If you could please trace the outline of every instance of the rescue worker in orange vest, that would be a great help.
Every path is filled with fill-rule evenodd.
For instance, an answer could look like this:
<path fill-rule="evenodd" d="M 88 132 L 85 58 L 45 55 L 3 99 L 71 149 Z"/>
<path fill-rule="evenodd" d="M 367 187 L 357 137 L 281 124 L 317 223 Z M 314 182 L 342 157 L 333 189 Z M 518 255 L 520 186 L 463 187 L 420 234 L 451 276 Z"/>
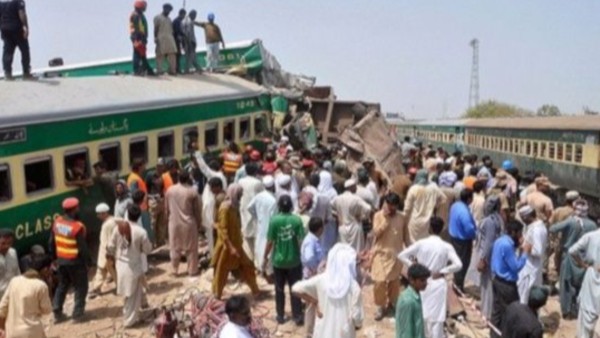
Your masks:
<path fill-rule="evenodd" d="M 175 184 L 177 184 L 179 180 L 178 179 L 180 166 L 179 168 L 179 162 L 175 159 L 171 159 L 168 163 L 168 171 L 162 174 L 163 186 L 163 196 L 164 196 L 169 188 Z"/>
<path fill-rule="evenodd" d="M 223 161 L 223 172 L 227 178 L 229 182 L 232 182 L 235 176 L 237 170 L 241 167 L 242 163 L 242 156 L 239 149 L 238 145 L 234 142 L 230 142 L 227 149 L 223 152 L 221 156 Z"/>
<path fill-rule="evenodd" d="M 148 201 L 147 203 L 148 190 L 145 181 L 141 178 L 145 171 L 145 161 L 141 159 L 137 159 L 132 162 L 131 168 L 132 172 L 128 175 L 127 184 L 128 188 L 132 195 L 138 190 L 141 190 L 145 195 L 144 200 L 140 206 L 143 212 L 148 210 Z"/>
<path fill-rule="evenodd" d="M 78 221 L 79 203 L 78 199 L 72 197 L 65 199 L 62 203 L 63 215 L 56 218 L 53 225 L 49 243 L 49 254 L 53 257 L 58 268 L 58 284 L 53 301 L 53 310 L 55 323 L 61 322 L 67 319 L 63 312 L 63 307 L 67 293 L 72 286 L 74 290 L 74 306 L 72 314 L 73 321 L 79 322 L 83 321 L 85 307 L 88 290 L 88 267 L 92 267 L 92 259 L 85 239 L 86 233 L 86 229 L 84 225 Z"/>

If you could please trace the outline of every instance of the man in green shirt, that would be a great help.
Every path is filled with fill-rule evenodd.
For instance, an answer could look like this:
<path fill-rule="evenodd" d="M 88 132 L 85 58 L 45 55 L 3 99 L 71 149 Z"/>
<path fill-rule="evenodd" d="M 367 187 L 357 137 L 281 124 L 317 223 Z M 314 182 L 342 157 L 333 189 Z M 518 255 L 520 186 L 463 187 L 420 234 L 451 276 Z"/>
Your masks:
<path fill-rule="evenodd" d="M 430 276 L 430 271 L 423 265 L 415 263 L 408 270 L 409 287 L 402 292 L 397 302 L 396 309 L 396 338 L 425 338 L 425 333 L 421 298 L 419 292 L 423 291 L 427 286 L 427 280 Z"/>
<path fill-rule="evenodd" d="M 267 235 L 268 240 L 264 255 L 262 271 L 266 271 L 266 266 L 268 261 L 272 261 L 274 272 L 276 299 L 277 322 L 282 325 L 285 321 L 284 313 L 285 305 L 285 295 L 284 291 L 286 283 L 289 285 L 290 293 L 293 285 L 298 281 L 302 279 L 302 268 L 300 256 L 301 244 L 304 237 L 304 229 L 302 221 L 300 217 L 292 214 L 293 204 L 291 197 L 288 195 L 283 195 L 279 198 L 278 205 L 279 213 L 271 218 Z M 301 299 L 291 293 L 291 303 L 293 319 L 298 327 L 304 324 Z M 271 250 L 273 250 L 272 259 L 269 259 Z"/>

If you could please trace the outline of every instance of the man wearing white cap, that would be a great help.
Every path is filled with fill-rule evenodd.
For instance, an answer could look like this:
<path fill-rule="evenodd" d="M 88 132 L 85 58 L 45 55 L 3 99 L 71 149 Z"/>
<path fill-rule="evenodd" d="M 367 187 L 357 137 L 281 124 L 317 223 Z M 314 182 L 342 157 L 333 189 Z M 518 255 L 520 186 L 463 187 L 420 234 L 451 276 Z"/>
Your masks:
<path fill-rule="evenodd" d="M 277 201 L 283 195 L 289 195 L 293 202 L 294 210 L 298 208 L 298 199 L 297 192 L 293 189 L 292 182 L 292 178 L 290 175 L 282 173 L 276 177 L 276 195 Z"/>
<path fill-rule="evenodd" d="M 285 159 L 289 151 L 293 151 L 293 149 L 289 143 L 289 138 L 286 136 L 282 136 L 280 140 L 280 143 L 277 149 L 277 157 L 280 159 Z"/>
<path fill-rule="evenodd" d="M 524 241 L 531 245 L 531 251 L 527 257 L 526 263 L 524 267 L 519 273 L 519 277 L 517 283 L 521 304 L 527 304 L 529 296 L 529 292 L 534 285 L 541 286 L 543 282 L 543 268 L 544 258 L 546 254 L 547 238 L 547 230 L 545 224 L 537 217 L 536 212 L 532 207 L 527 205 L 519 209 L 519 214 L 521 218 L 526 226 Z"/>
<path fill-rule="evenodd" d="M 253 198 L 264 189 L 263 183 L 256 177 L 259 170 L 258 164 L 251 162 L 245 165 L 246 169 L 246 176 L 240 179 L 238 183 L 242 188 L 243 192 L 240 201 L 240 212 L 243 240 L 243 249 L 251 260 L 254 260 L 254 248 L 256 232 L 256 222 L 248 210 L 248 206 Z"/>
<path fill-rule="evenodd" d="M 340 238 L 340 242 L 350 244 L 359 254 L 364 248 L 364 234 L 362 226 L 362 219 L 369 216 L 371 210 L 371 206 L 361 198 L 355 194 L 357 190 L 356 180 L 350 179 L 345 181 L 344 185 L 345 191 L 340 195 L 334 198 L 331 203 L 333 215 L 337 218 Z"/>
<path fill-rule="evenodd" d="M 117 279 L 114 260 L 106 258 L 108 244 L 111 238 L 113 232 L 117 225 L 114 218 L 110 213 L 110 207 L 105 203 L 101 203 L 97 205 L 95 210 L 98 217 L 102 223 L 99 241 L 99 246 L 97 260 L 97 268 L 90 292 L 89 297 L 91 299 L 97 297 L 101 290 L 104 283 L 109 281 L 109 277 L 116 283 Z"/>
<path fill-rule="evenodd" d="M 249 213 L 256 224 L 254 248 L 253 256 L 255 265 L 257 269 L 261 269 L 263 265 L 263 257 L 267 242 L 267 234 L 270 221 L 272 217 L 277 211 L 277 201 L 275 197 L 275 181 L 273 177 L 269 175 L 262 178 L 262 183 L 265 189 L 252 198 L 246 209 Z M 269 273 L 266 271 L 261 271 L 264 273 Z"/>

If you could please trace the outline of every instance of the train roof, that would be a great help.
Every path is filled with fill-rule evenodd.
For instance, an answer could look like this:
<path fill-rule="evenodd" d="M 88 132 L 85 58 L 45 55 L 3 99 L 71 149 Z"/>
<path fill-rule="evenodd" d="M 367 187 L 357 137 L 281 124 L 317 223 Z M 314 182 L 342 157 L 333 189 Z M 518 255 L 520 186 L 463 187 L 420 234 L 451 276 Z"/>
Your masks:
<path fill-rule="evenodd" d="M 235 76 L 212 74 L 205 75 L 165 76 L 158 77 L 112 76 L 69 78 L 52 78 L 33 81 L 0 82 L 0 126 L 4 127 L 64 120 L 142 110 L 163 108 L 253 97 L 265 93 L 264 88 L 254 83 Z"/>
<path fill-rule="evenodd" d="M 469 120 L 467 119 L 442 119 L 440 120 L 408 120 L 401 124 L 413 125 L 424 126 L 462 126 L 466 124 Z"/>
<path fill-rule="evenodd" d="M 493 128 L 506 129 L 522 129 L 535 130 L 539 129 L 552 130 L 600 130 L 600 116 L 590 115 L 581 115 L 579 116 L 538 117 L 503 118 L 470 119 L 467 124 L 467 127 Z"/>

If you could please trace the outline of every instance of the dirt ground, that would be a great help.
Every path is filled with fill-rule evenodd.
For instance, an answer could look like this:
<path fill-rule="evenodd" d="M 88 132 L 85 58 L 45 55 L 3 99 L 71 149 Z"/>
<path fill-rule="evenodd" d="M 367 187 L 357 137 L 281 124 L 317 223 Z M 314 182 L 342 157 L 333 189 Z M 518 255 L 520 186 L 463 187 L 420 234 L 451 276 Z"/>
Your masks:
<path fill-rule="evenodd" d="M 84 323 L 74 323 L 70 321 L 53 326 L 51 316 L 46 317 L 48 337 L 106 338 L 113 337 L 154 337 L 151 328 L 151 319 L 135 328 L 124 330 L 122 326 L 122 299 L 113 294 L 114 284 L 112 283 L 104 287 L 105 294 L 87 302 L 86 315 L 89 319 Z M 149 286 L 148 298 L 151 307 L 156 308 L 173 303 L 184 293 L 191 288 L 209 292 L 213 270 L 205 270 L 200 276 L 192 278 L 186 276 L 174 277 L 169 275 L 168 253 L 163 250 L 149 257 L 149 264 L 155 267 L 150 270 L 148 278 Z M 281 337 L 298 338 L 305 337 L 305 329 L 296 327 L 291 321 L 279 327 L 275 321 L 274 288 L 260 278 L 259 286 L 268 292 L 268 297 L 257 304 L 253 310 L 254 314 L 263 317 L 263 322 L 271 331 L 273 337 Z M 394 337 L 394 320 L 390 317 L 378 322 L 374 322 L 375 307 L 373 303 L 372 286 L 367 284 L 363 290 L 363 299 L 365 310 L 365 320 L 363 328 L 359 332 L 358 337 L 370 338 L 385 337 Z M 448 337 L 463 337 L 478 338 L 489 337 L 489 330 L 485 329 L 472 306 L 478 304 L 474 298 L 460 299 L 467 311 L 467 319 L 464 323 L 448 319 L 448 324 L 452 329 Z M 575 321 L 565 321 L 560 318 L 557 296 L 552 296 L 548 303 L 541 313 L 542 321 L 548 325 L 545 337 L 568 338 L 575 337 Z M 249 288 L 232 281 L 226 288 L 225 297 L 232 294 L 249 294 Z M 69 315 L 73 305 L 72 295 L 68 296 L 64 312 Z M 285 311 L 290 311 L 288 302 Z M 151 311 L 146 316 L 151 317 Z"/>

